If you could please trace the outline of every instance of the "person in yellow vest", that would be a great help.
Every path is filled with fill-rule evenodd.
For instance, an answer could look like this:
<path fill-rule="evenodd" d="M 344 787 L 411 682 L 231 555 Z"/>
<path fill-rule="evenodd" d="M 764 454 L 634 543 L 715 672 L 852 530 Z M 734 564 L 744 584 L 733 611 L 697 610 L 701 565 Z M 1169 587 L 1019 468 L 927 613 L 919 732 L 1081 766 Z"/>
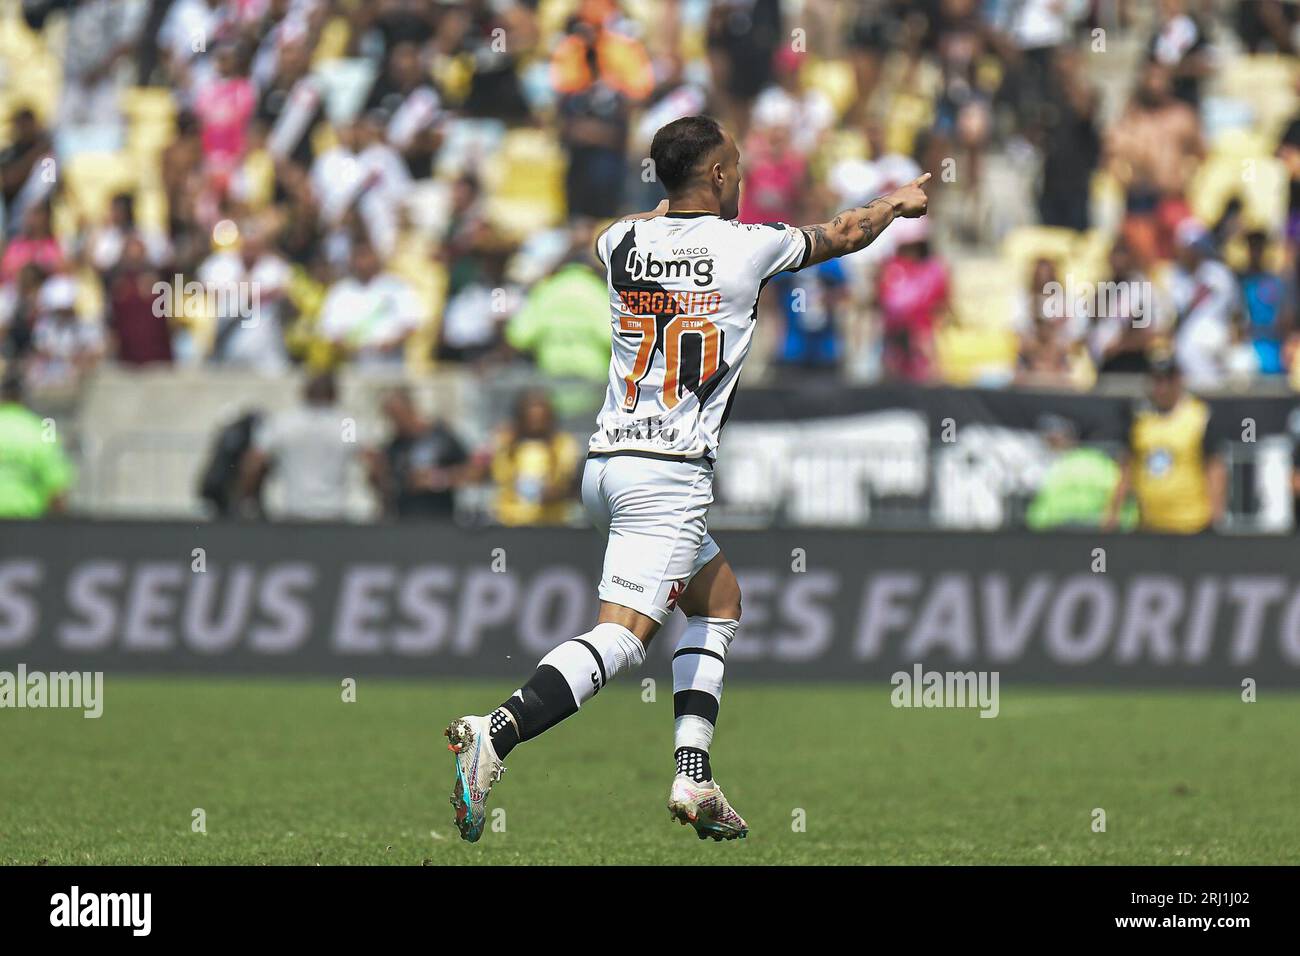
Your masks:
<path fill-rule="evenodd" d="M 1210 406 L 1184 390 L 1181 373 L 1171 357 L 1153 360 L 1150 383 L 1149 401 L 1135 412 L 1129 435 L 1129 451 L 1123 463 L 1121 477 L 1108 507 L 1105 527 L 1114 530 L 1122 507 L 1131 493 L 1138 503 L 1140 530 L 1155 532 L 1193 534 L 1210 529 L 1221 519 L 1226 499 L 1226 465 L 1211 445 Z"/>
<path fill-rule="evenodd" d="M 504 525 L 562 525 L 568 518 L 575 495 L 579 447 L 573 436 L 557 427 L 554 410 L 547 393 L 529 389 L 517 400 L 513 422 L 497 434 L 490 465 L 490 473 L 496 489 L 495 511 L 497 519 Z"/>

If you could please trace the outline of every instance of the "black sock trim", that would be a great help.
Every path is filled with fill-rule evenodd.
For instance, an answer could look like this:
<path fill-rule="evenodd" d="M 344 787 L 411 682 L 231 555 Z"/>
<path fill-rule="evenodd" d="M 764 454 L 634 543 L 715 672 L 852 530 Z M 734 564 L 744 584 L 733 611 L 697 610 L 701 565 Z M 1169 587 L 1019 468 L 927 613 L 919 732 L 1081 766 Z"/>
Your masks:
<path fill-rule="evenodd" d="M 702 655 L 711 657 L 725 664 L 725 658 L 717 652 L 703 647 L 684 647 L 677 649 L 673 655 L 674 660 L 680 656 L 694 654 Z"/>
<path fill-rule="evenodd" d="M 689 689 L 677 692 L 673 695 L 674 711 L 674 717 L 691 716 L 697 716 L 705 719 L 716 725 L 720 704 L 719 700 L 712 695 L 704 691 L 695 689 Z"/>
<path fill-rule="evenodd" d="M 506 702 L 489 714 L 490 725 L 495 723 L 494 717 L 498 710 L 504 711 L 511 719 L 505 719 L 501 725 L 495 730 L 490 730 L 490 738 L 498 757 L 503 760 L 520 740 L 517 722 L 518 718 Z"/>
<path fill-rule="evenodd" d="M 712 779 L 710 760 L 708 752 L 698 748 L 690 747 L 678 747 L 675 753 L 675 758 L 677 773 L 688 775 L 697 783 L 703 783 Z"/>
<path fill-rule="evenodd" d="M 578 711 L 578 705 L 567 680 L 558 669 L 548 664 L 539 666 L 520 691 L 523 699 L 513 696 L 501 705 L 515 717 L 518 729 L 520 742 L 534 738 Z"/>
<path fill-rule="evenodd" d="M 508 711 L 514 718 L 514 725 L 517 733 L 522 736 L 522 729 L 523 725 L 522 714 L 522 710 L 519 699 L 513 696 L 500 705 L 502 709 Z"/>
<path fill-rule="evenodd" d="M 592 644 L 580 638 L 574 638 L 573 640 L 587 648 L 595 659 L 598 664 L 602 688 L 607 681 L 607 678 L 602 656 L 597 651 Z"/>

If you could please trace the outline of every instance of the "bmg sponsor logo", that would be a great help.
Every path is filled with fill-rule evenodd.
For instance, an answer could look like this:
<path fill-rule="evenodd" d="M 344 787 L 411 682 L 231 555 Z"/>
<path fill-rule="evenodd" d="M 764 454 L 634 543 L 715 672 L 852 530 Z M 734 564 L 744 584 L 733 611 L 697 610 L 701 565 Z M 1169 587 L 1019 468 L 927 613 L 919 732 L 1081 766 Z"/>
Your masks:
<path fill-rule="evenodd" d="M 631 280 L 692 279 L 695 285 L 702 287 L 708 286 L 713 282 L 714 270 L 714 260 L 710 258 L 681 258 L 665 260 L 658 258 L 651 253 L 641 254 L 634 249 L 629 249 L 625 266 Z"/>

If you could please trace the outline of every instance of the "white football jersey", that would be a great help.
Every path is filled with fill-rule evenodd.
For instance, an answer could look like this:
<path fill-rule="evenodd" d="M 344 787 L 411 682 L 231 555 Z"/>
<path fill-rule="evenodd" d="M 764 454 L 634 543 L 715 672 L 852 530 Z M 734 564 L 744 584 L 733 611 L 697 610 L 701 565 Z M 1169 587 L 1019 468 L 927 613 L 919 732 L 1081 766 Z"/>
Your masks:
<path fill-rule="evenodd" d="M 682 459 L 715 458 L 740 371 L 751 344 L 759 294 L 768 279 L 779 272 L 801 268 L 807 261 L 811 245 L 801 230 L 784 224 L 744 224 L 707 213 L 673 213 L 667 216 L 614 223 L 596 241 L 596 252 L 606 269 L 611 311 L 612 350 L 607 398 L 588 446 L 591 454 L 630 453 Z"/>

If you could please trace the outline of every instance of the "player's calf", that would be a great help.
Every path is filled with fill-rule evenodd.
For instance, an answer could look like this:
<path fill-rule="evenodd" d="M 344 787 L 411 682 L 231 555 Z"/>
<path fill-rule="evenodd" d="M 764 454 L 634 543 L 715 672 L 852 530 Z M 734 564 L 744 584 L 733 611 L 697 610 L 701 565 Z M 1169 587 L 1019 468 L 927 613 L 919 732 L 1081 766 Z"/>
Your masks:
<path fill-rule="evenodd" d="M 629 629 L 614 623 L 600 623 L 588 633 L 560 644 L 544 657 L 529 680 L 487 716 L 467 716 L 452 722 L 445 732 L 455 759 L 456 776 L 451 797 L 457 827 L 464 840 L 475 842 L 482 836 L 488 792 L 505 770 L 503 761 L 518 743 L 536 737 L 573 714 L 621 670 L 638 667 L 645 659 L 645 646 Z"/>
<path fill-rule="evenodd" d="M 669 799 L 669 810 L 680 822 L 692 824 L 701 838 L 729 839 L 744 836 L 748 829 L 743 819 L 735 812 L 713 780 L 709 754 L 720 707 L 727 652 L 739 626 L 739 620 L 692 615 L 673 656 L 674 702 L 674 734 L 676 773 Z"/>

